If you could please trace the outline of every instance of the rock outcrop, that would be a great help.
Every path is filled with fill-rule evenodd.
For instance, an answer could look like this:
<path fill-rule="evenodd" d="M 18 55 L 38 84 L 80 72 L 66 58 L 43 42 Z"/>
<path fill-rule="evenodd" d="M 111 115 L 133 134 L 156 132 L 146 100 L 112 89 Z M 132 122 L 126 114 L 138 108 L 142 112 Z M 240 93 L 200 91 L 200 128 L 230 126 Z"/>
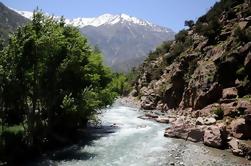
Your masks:
<path fill-rule="evenodd" d="M 237 138 L 232 138 L 231 141 L 228 142 L 229 146 L 231 150 L 234 155 L 246 157 L 247 159 L 251 159 L 251 143 L 250 141 L 246 141 L 246 142 L 241 140 L 235 139 Z"/>
<path fill-rule="evenodd" d="M 209 105 L 216 103 L 225 104 L 233 102 L 237 98 L 241 98 L 251 94 L 251 42 L 251 21 L 249 20 L 250 12 L 250 1 L 246 0 L 244 1 L 233 1 L 228 3 L 224 1 L 220 2 L 211 9 L 208 14 L 201 17 L 197 22 L 187 30 L 183 30 L 176 35 L 175 41 L 171 42 L 166 42 L 149 55 L 145 62 L 137 69 L 140 71 L 134 86 L 133 94 L 139 98 L 143 109 L 157 109 L 166 110 L 173 109 L 182 110 L 190 108 L 194 111 L 203 109 Z"/>
<path fill-rule="evenodd" d="M 205 145 L 217 148 L 224 148 L 226 144 L 227 137 L 226 128 L 223 124 L 223 126 L 219 126 L 213 125 L 208 127 L 207 127 L 204 134 L 204 143 Z"/>
<path fill-rule="evenodd" d="M 199 18 L 195 24 L 191 24 L 187 30 L 183 30 L 176 34 L 174 41 L 164 43 L 153 52 L 151 52 L 146 60 L 138 69 L 137 79 L 135 81 L 133 93 L 141 102 L 141 108 L 154 110 L 158 109 L 164 112 L 176 112 L 176 117 L 171 120 L 169 118 L 170 127 L 166 129 L 164 136 L 175 138 L 179 138 L 196 142 L 203 142 L 205 145 L 217 148 L 227 148 L 227 138 L 234 138 L 230 141 L 229 145 L 233 152 L 239 155 L 248 156 L 250 155 L 248 146 L 242 144 L 237 146 L 235 139 L 243 140 L 246 139 L 251 139 L 251 56 L 251 0 L 235 0 L 233 1 L 221 1 L 209 10 L 207 14 Z M 163 122 L 160 119 L 156 121 Z"/>

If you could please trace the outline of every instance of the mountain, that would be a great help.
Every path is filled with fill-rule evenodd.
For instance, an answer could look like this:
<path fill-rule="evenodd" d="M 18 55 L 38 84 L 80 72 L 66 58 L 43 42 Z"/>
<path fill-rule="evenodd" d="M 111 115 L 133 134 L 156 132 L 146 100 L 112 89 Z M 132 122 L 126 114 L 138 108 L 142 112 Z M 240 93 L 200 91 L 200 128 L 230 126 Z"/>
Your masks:
<path fill-rule="evenodd" d="M 66 24 L 78 27 L 83 34 L 87 37 L 91 45 L 98 47 L 104 55 L 104 59 L 106 64 L 112 67 L 115 71 L 124 72 L 128 71 L 142 62 L 145 58 L 147 54 L 157 46 L 164 41 L 171 40 L 174 38 L 174 32 L 170 29 L 156 25 L 144 20 L 129 16 L 125 14 L 114 15 L 110 14 L 105 14 L 95 18 L 85 18 L 67 19 L 65 20 Z M 31 19 L 32 13 L 25 11 L 16 11 L 20 14 L 27 18 Z"/>
<path fill-rule="evenodd" d="M 136 71 L 132 83 L 134 87 L 130 95 L 136 99 L 140 104 L 143 109 L 154 110 L 158 109 L 171 114 L 170 116 L 166 116 L 163 120 L 172 122 L 170 127 L 165 132 L 165 136 L 169 137 L 180 138 L 196 142 L 203 142 L 205 145 L 221 149 L 230 148 L 235 155 L 244 156 L 251 160 L 251 143 L 246 141 L 251 139 L 251 50 L 251 0 L 221 0 L 210 9 L 207 14 L 199 18 L 197 22 L 189 21 L 185 21 L 189 28 L 181 31 L 175 35 L 175 40 L 171 42 L 165 42 L 149 55 Z M 156 120 L 161 121 L 162 116 Z M 152 117 L 157 115 L 148 115 Z"/>
<path fill-rule="evenodd" d="M 25 24 L 28 20 L 29 19 L 27 19 L 21 15 L 5 6 L 4 4 L 0 2 L 0 38 L 2 37 L 5 41 L 8 37 L 9 33 L 14 31 L 16 30 L 18 26 Z"/>
<path fill-rule="evenodd" d="M 105 56 L 105 62 L 110 66 L 116 71 L 127 71 L 141 63 L 145 58 L 147 54 L 162 42 L 164 41 L 173 39 L 174 33 L 172 30 L 155 25 L 143 20 L 138 19 L 124 14 L 119 15 L 115 15 L 105 14 L 89 22 L 91 25 L 81 24 L 86 26 L 83 26 L 80 30 L 82 33 L 86 35 L 92 45 L 97 45 L 104 54 Z"/>

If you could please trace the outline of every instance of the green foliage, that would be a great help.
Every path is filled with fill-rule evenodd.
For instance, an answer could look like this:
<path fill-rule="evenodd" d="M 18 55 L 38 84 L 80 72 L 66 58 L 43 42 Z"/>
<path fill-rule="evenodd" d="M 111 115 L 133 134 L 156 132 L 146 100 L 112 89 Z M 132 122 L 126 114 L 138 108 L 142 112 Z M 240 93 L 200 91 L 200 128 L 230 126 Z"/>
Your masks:
<path fill-rule="evenodd" d="M 251 101 L 251 95 L 246 95 L 242 97 L 244 100 Z"/>
<path fill-rule="evenodd" d="M 241 4 L 245 1 L 243 0 L 222 0 L 220 1 L 215 3 L 213 7 L 208 11 L 206 15 L 203 16 L 198 19 L 197 23 L 202 22 L 210 22 L 208 21 L 217 19 L 218 20 L 220 16 L 221 16 L 223 11 L 225 11 L 228 15 L 228 12 L 231 12 L 232 8 L 237 5 L 240 4 Z"/>
<path fill-rule="evenodd" d="M 215 37 L 221 32 L 222 26 L 219 21 L 217 17 L 215 17 L 211 19 L 210 20 L 208 23 L 198 22 L 196 25 L 196 31 L 197 33 L 206 37 L 209 39 L 209 43 L 214 44 L 216 42 L 216 38 Z"/>
<path fill-rule="evenodd" d="M 170 52 L 174 58 L 175 57 L 176 57 L 182 53 L 185 49 L 184 44 L 180 42 L 177 42 L 173 47 L 171 51 Z"/>
<path fill-rule="evenodd" d="M 192 28 L 194 25 L 194 21 L 192 20 L 186 20 L 184 24 L 184 25 L 190 27 L 188 28 Z"/>
<path fill-rule="evenodd" d="M 52 133 L 65 136 L 70 136 L 76 129 L 84 127 L 89 119 L 95 116 L 97 110 L 112 104 L 117 94 L 117 89 L 111 88 L 111 85 L 115 80 L 111 71 L 108 67 L 104 66 L 101 54 L 97 49 L 93 50 L 87 43 L 87 41 L 76 28 L 65 25 L 63 17 L 59 22 L 50 17 L 44 16 L 41 12 L 35 11 L 31 22 L 24 26 L 19 28 L 11 37 L 7 46 L 1 51 L 0 64 L 0 111 L 1 125 L 12 124 L 10 123 L 20 124 L 18 123 L 27 124 L 27 128 L 22 128 L 24 141 L 27 145 L 41 144 L 42 147 L 44 138 L 50 141 Z M 126 80 L 119 77 L 116 77 L 120 82 L 119 88 L 120 92 L 125 90 L 126 84 Z M 5 132 L 14 133 L 21 131 L 19 127 L 15 126 L 6 128 Z"/>
<path fill-rule="evenodd" d="M 251 42 L 251 28 L 248 28 L 243 30 L 242 31 L 240 27 L 237 27 L 234 32 L 234 34 L 238 41 L 245 43 L 249 42 L 250 40 Z"/>
<path fill-rule="evenodd" d="M 176 42 L 185 42 L 187 35 L 188 37 L 188 32 L 185 30 L 181 30 L 180 32 L 175 35 L 175 38 Z"/>
<path fill-rule="evenodd" d="M 245 69 L 244 66 L 241 66 L 236 72 L 237 77 L 241 79 L 243 79 L 246 75 Z"/>
<path fill-rule="evenodd" d="M 17 125 L 13 126 L 10 126 L 5 128 L 3 133 L 14 133 L 12 134 L 16 135 L 20 133 L 23 133 L 24 131 L 25 130 L 23 125 Z"/>
<path fill-rule="evenodd" d="M 131 88 L 130 83 L 129 85 L 128 78 L 125 76 L 127 75 L 121 74 L 116 73 L 115 75 L 114 73 L 113 79 L 110 85 L 111 90 L 114 92 L 115 92 L 120 95 L 126 95 L 130 92 Z"/>
<path fill-rule="evenodd" d="M 219 108 L 215 108 L 213 111 L 214 114 L 217 115 L 217 118 L 215 119 L 219 120 L 223 119 L 224 115 L 224 110 L 222 108 L 218 107 Z"/>
<path fill-rule="evenodd" d="M 154 60 L 155 60 L 162 55 L 170 51 L 172 43 L 172 41 L 166 41 L 164 42 L 159 46 L 154 50 L 156 51 L 151 51 L 148 56 L 146 60 L 148 62 Z"/>

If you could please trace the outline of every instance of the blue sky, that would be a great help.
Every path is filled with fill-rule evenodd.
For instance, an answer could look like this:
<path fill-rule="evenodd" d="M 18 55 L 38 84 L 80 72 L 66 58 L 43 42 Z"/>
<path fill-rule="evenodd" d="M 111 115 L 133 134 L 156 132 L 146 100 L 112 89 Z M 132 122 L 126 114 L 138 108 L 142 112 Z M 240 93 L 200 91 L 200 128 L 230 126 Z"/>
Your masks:
<path fill-rule="evenodd" d="M 118 14 L 123 13 L 140 18 L 145 19 L 155 24 L 171 28 L 176 32 L 184 28 L 184 21 L 189 19 L 195 20 L 201 15 L 206 13 L 210 8 L 217 0 L 0 0 L 2 2 L 9 7 L 14 8 L 20 10 L 26 10 L 30 11 L 34 10 L 37 6 L 44 11 L 59 16 L 63 15 L 67 18 L 86 17 L 95 17 L 101 15 L 105 13 Z"/>

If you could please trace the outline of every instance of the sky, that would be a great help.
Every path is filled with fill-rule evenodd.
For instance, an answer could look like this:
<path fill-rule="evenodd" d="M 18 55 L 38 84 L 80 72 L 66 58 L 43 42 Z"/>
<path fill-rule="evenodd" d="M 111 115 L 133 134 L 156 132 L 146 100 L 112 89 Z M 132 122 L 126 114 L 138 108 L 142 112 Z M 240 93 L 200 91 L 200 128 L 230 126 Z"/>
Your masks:
<path fill-rule="evenodd" d="M 184 28 L 184 20 L 195 20 L 199 17 L 207 12 L 210 8 L 218 0 L 0 0 L 2 2 L 7 6 L 19 10 L 32 11 L 38 7 L 44 11 L 57 16 L 63 16 L 70 19 L 80 17 L 95 17 L 106 13 L 115 14 L 119 14 L 123 13 L 152 22 L 152 23 L 170 28 L 176 32 Z"/>

